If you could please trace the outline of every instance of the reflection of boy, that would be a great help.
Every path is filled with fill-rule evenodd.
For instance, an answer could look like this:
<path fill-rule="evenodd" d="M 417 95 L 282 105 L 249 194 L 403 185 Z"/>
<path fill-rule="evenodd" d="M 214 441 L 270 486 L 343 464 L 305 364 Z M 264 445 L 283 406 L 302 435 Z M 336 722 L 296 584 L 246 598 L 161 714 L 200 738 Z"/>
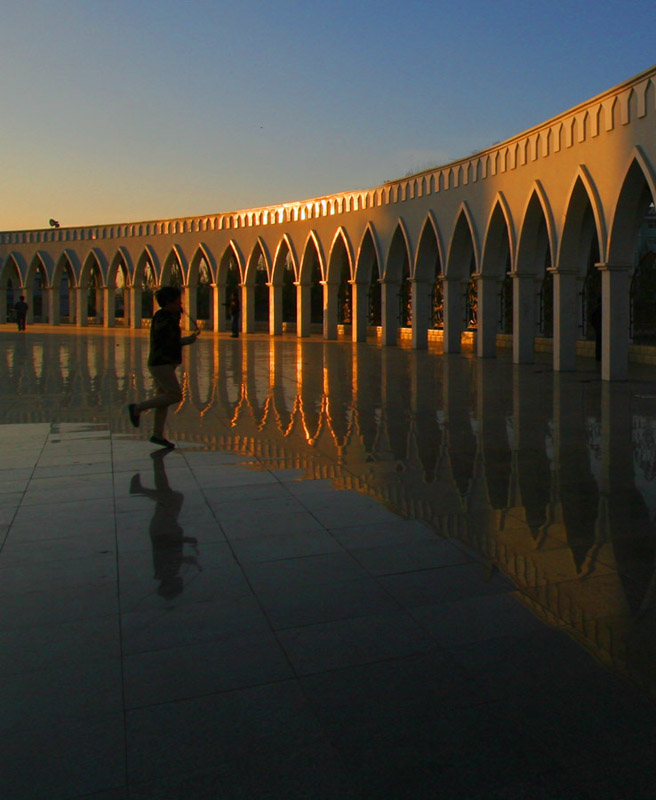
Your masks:
<path fill-rule="evenodd" d="M 154 473 L 155 489 L 148 489 L 141 484 L 139 472 L 132 477 L 130 485 L 130 494 L 140 494 L 149 498 L 156 503 L 149 530 L 152 545 L 154 572 L 155 579 L 159 581 L 158 594 L 170 600 L 181 592 L 184 586 L 183 579 L 179 572 L 183 564 L 194 564 L 200 569 L 196 556 L 185 556 L 183 552 L 184 544 L 197 545 L 197 539 L 193 537 L 183 537 L 183 530 L 178 521 L 185 495 L 172 489 L 169 484 L 164 466 L 163 459 L 170 450 L 159 450 L 152 453 Z"/>
<path fill-rule="evenodd" d="M 182 361 L 182 346 L 193 344 L 200 333 L 198 329 L 186 337 L 181 337 L 180 320 L 182 309 L 180 288 L 167 286 L 157 291 L 155 296 L 160 308 L 152 318 L 150 333 L 150 351 L 148 361 L 148 366 L 157 390 L 155 397 L 141 402 L 129 404 L 128 409 L 131 423 L 135 427 L 139 427 L 141 412 L 151 408 L 155 409 L 153 433 L 149 441 L 162 447 L 173 448 L 175 445 L 164 437 L 164 427 L 169 406 L 181 402 L 182 394 L 176 373 L 176 368 Z"/>

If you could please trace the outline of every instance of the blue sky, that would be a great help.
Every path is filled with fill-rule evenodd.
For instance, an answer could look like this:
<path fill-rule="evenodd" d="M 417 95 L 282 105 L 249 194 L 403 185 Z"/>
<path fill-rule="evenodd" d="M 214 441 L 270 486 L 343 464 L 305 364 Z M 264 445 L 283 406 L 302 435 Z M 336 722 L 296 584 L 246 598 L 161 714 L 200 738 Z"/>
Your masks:
<path fill-rule="evenodd" d="M 494 3 L 481 0 L 382 0 L 378 2 L 285 0 L 275 3 L 213 0 L 1 0 L 0 93 L 2 100 L 0 230 L 46 227 L 50 216 L 69 226 L 216 213 L 368 187 L 466 155 L 521 132 L 637 74 L 656 63 L 656 7 L 648 2 L 499 0 Z"/>

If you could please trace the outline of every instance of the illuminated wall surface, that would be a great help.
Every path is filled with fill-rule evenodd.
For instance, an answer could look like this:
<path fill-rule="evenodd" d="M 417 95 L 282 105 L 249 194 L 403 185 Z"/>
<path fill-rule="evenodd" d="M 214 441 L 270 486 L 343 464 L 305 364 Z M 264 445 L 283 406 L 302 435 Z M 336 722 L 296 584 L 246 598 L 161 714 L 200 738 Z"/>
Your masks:
<path fill-rule="evenodd" d="M 361 344 L 261 337 L 245 340 L 205 337 L 186 352 L 183 370 L 184 400 L 170 417 L 169 435 L 186 447 L 228 450 L 257 456 L 267 469 L 299 469 L 299 477 L 332 479 L 336 486 L 370 495 L 404 516 L 425 520 L 443 535 L 470 544 L 491 567 L 511 577 L 521 592 L 516 595 L 549 624 L 565 628 L 599 658 L 654 692 L 656 569 L 656 415 L 652 382 L 607 383 L 594 370 L 560 375 L 544 364 L 517 367 L 509 359 L 485 360 Z M 134 436 L 124 404 L 149 390 L 146 335 L 102 332 L 55 336 L 31 331 L 0 339 L 0 423 L 87 421 L 108 424 L 114 436 Z"/>
<path fill-rule="evenodd" d="M 384 346 L 396 345 L 403 330 L 414 349 L 425 349 L 431 337 L 441 339 L 445 353 L 459 353 L 464 334 L 474 334 L 476 356 L 492 357 L 501 345 L 511 346 L 514 363 L 533 363 L 536 349 L 548 349 L 556 372 L 575 370 L 577 357 L 600 329 L 602 379 L 610 381 L 626 378 L 629 358 L 655 358 L 639 349 L 656 344 L 653 237 L 649 236 L 656 188 L 656 73 L 654 68 L 506 141 L 464 159 L 372 188 L 266 207 L 187 218 L 0 233 L 0 320 L 19 292 L 26 294 L 32 318 L 54 325 L 64 324 L 142 327 L 153 313 L 152 290 L 168 282 L 182 286 L 187 310 L 214 331 L 227 330 L 226 300 L 235 289 L 241 294 L 243 331 L 280 334 L 287 324 L 302 339 L 318 329 L 326 340 L 345 334 L 359 343 L 375 332 Z"/>

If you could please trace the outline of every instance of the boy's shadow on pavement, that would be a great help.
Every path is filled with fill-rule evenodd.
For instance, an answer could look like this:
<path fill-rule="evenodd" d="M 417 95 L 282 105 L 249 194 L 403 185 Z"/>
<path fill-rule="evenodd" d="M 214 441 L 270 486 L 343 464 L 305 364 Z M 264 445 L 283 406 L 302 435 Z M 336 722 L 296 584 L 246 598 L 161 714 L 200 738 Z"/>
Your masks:
<path fill-rule="evenodd" d="M 164 458 L 173 450 L 161 449 L 150 454 L 153 461 L 155 489 L 149 489 L 142 485 L 139 472 L 133 475 L 130 484 L 130 494 L 141 494 L 155 501 L 155 506 L 149 529 L 152 546 L 155 579 L 159 581 L 158 594 L 167 599 L 171 599 L 183 592 L 184 582 L 179 572 L 182 564 L 194 564 L 201 570 L 197 557 L 198 553 L 197 539 L 193 537 L 185 537 L 178 520 L 184 501 L 184 494 L 170 488 L 164 465 Z M 185 556 L 183 552 L 185 543 L 194 546 L 197 555 Z"/>

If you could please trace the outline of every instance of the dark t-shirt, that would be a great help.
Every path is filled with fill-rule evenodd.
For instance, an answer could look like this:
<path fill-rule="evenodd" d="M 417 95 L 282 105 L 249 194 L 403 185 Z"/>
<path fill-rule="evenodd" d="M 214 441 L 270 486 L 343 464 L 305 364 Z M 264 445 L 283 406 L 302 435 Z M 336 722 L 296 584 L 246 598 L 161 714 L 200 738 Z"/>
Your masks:
<path fill-rule="evenodd" d="M 14 304 L 14 309 L 18 317 L 25 317 L 28 310 L 28 304 L 23 301 L 19 301 Z"/>
<path fill-rule="evenodd" d="M 148 361 L 148 366 L 155 366 L 171 364 L 176 365 L 182 363 L 182 347 L 181 340 L 180 315 L 160 308 L 153 316 L 150 331 L 150 351 Z"/>

